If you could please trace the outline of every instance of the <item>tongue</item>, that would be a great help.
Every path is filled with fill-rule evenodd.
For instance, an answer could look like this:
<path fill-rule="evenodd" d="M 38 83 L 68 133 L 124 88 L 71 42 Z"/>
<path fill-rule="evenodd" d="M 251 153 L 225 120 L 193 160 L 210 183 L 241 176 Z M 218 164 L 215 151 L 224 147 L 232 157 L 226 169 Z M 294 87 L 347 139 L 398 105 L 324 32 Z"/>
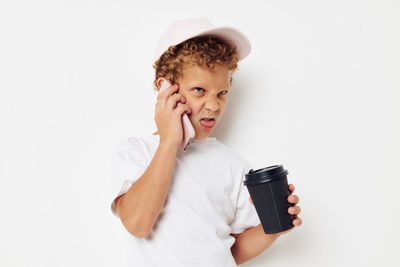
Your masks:
<path fill-rule="evenodd" d="M 213 126 L 215 122 L 214 120 L 209 120 L 209 121 L 202 119 L 201 122 L 204 126 L 209 127 Z"/>

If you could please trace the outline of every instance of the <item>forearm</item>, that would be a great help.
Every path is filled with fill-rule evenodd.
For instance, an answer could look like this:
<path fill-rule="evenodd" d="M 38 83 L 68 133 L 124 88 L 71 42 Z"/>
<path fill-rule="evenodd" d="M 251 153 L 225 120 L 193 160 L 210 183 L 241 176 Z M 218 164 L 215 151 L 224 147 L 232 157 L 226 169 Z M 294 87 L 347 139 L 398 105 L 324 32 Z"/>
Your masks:
<path fill-rule="evenodd" d="M 237 235 L 236 240 L 231 249 L 232 254 L 235 260 L 236 264 L 241 264 L 257 256 L 267 249 L 280 235 L 278 234 L 265 234 L 261 224 L 257 226 L 246 230 L 238 236 Z"/>
<path fill-rule="evenodd" d="M 148 235 L 158 217 L 161 210 L 164 205 L 167 196 L 176 158 L 177 148 L 168 144 L 160 143 L 152 160 L 143 174 L 131 187 L 126 193 L 123 199 L 121 207 L 121 219 L 125 219 L 126 228 L 132 233 L 139 237 L 144 237 Z"/>

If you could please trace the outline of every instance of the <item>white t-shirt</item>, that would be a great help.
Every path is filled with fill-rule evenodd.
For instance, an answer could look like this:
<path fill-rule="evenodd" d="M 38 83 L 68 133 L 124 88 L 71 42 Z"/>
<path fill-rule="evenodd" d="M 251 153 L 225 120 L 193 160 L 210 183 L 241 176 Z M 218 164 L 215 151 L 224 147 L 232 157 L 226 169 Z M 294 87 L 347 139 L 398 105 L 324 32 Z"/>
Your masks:
<path fill-rule="evenodd" d="M 259 225 L 260 221 L 254 207 L 250 202 L 247 187 L 243 185 L 245 175 L 249 170 L 249 165 L 245 159 L 214 137 L 209 137 L 202 140 L 193 140 L 189 146 L 187 152 L 182 152 L 178 150 L 167 198 L 149 236 L 145 238 L 137 238 L 126 231 L 127 258 L 129 266 L 136 267 L 162 267 L 168 266 L 175 267 L 228 267 L 237 266 L 231 253 L 230 249 L 235 240 L 230 233 L 240 233 L 249 228 Z M 114 148 L 111 167 L 111 211 L 117 217 L 114 200 L 119 196 L 127 192 L 130 187 L 143 173 L 152 160 L 159 144 L 159 135 L 150 134 L 142 137 L 129 137 L 121 140 L 119 144 Z"/>

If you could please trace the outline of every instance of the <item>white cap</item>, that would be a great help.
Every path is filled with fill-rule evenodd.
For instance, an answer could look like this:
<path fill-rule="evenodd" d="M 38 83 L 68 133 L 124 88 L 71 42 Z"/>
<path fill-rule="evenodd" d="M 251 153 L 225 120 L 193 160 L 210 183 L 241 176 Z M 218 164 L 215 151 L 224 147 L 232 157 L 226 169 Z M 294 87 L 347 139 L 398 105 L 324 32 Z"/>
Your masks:
<path fill-rule="evenodd" d="M 210 22 L 207 18 L 203 17 L 198 18 L 184 19 L 173 21 L 158 42 L 154 55 L 153 62 L 155 62 L 170 46 L 179 44 L 191 38 L 199 36 L 210 35 L 219 37 L 224 40 L 229 44 L 236 47 L 238 54 L 240 60 L 246 57 L 251 52 L 251 45 L 249 40 L 244 33 L 239 30 L 229 26 L 216 26 Z"/>

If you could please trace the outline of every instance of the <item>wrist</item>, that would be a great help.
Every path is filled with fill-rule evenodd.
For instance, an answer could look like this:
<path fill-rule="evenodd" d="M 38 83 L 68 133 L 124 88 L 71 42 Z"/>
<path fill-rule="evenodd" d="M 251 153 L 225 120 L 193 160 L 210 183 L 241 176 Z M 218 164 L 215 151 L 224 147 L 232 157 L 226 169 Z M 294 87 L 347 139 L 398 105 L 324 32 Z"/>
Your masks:
<path fill-rule="evenodd" d="M 158 148 L 163 149 L 167 149 L 165 150 L 177 152 L 179 147 L 179 143 L 178 145 L 168 141 L 160 141 Z"/>

